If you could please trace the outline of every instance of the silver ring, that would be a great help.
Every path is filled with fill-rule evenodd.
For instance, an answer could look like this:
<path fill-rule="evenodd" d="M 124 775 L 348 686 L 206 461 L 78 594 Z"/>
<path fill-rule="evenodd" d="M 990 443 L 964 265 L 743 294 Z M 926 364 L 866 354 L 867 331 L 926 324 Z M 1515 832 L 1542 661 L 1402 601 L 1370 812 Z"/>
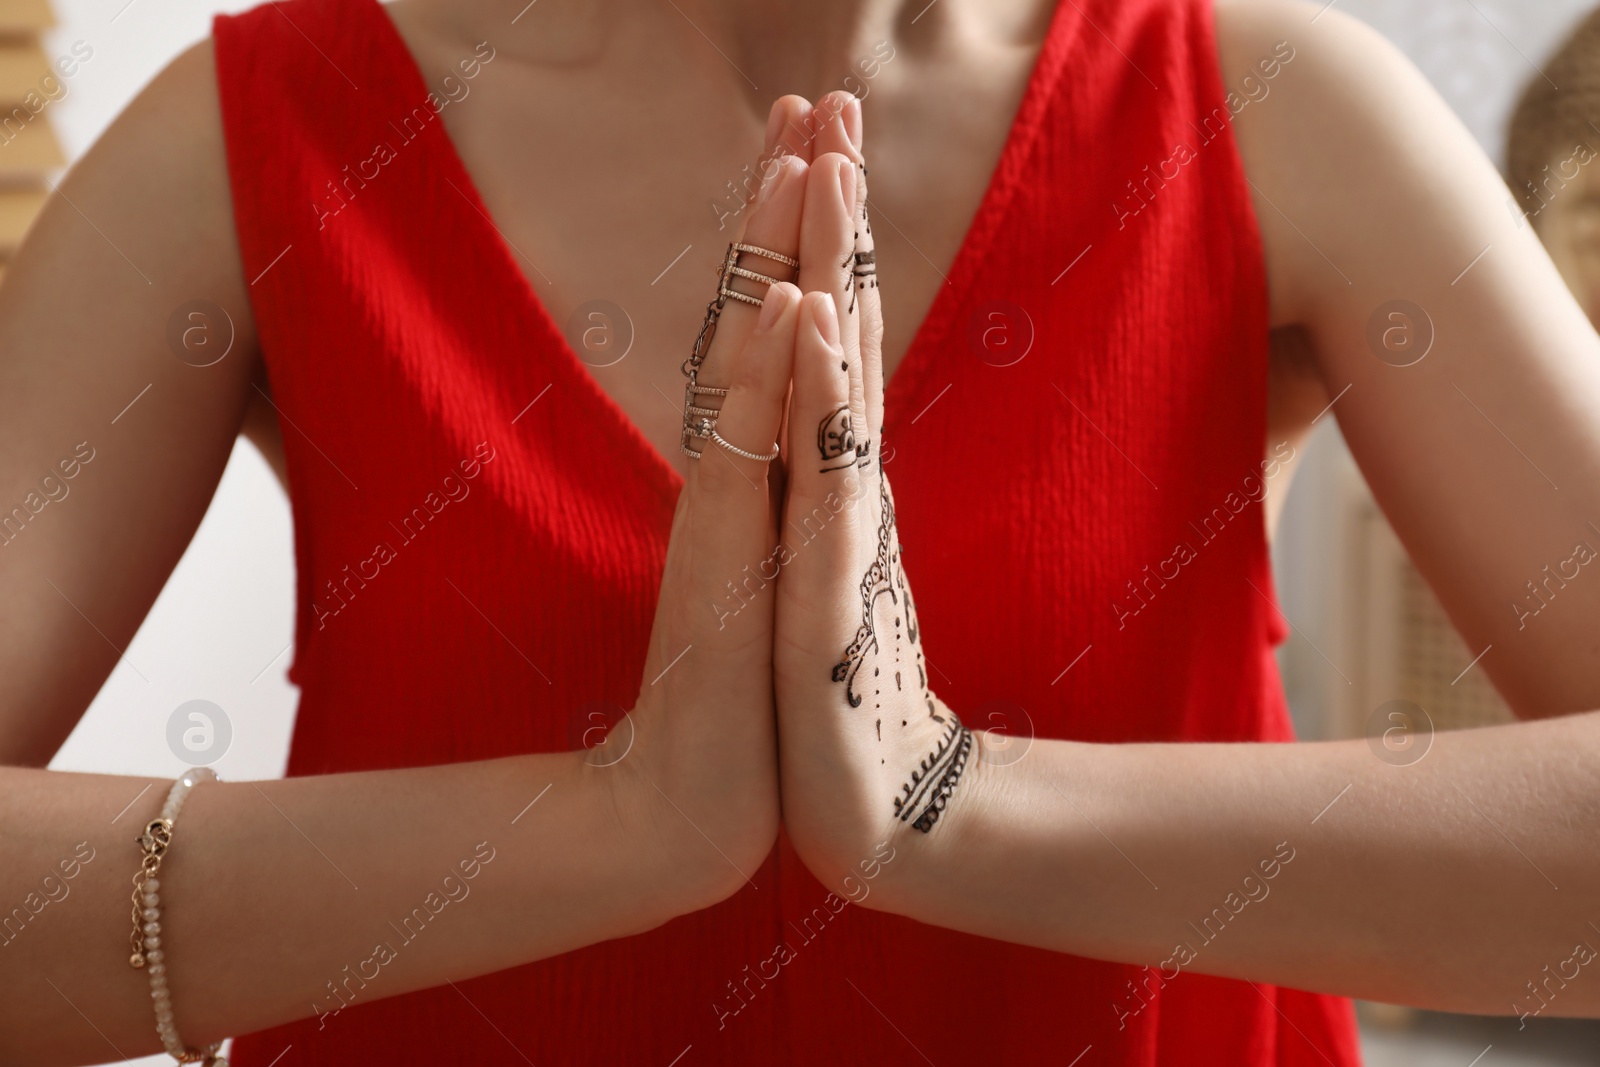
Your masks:
<path fill-rule="evenodd" d="M 741 457 L 760 462 L 770 462 L 778 457 L 780 450 L 778 444 L 774 444 L 770 453 L 765 455 L 753 453 L 742 449 L 732 444 L 722 437 L 713 426 L 709 434 L 710 439 L 725 450 Z"/>
<path fill-rule="evenodd" d="M 736 251 L 760 256 L 792 268 L 798 268 L 800 264 L 797 259 L 757 246 L 734 242 L 730 247 Z"/>
<path fill-rule="evenodd" d="M 725 298 L 731 298 L 759 308 L 764 304 L 761 298 L 755 297 L 724 286 L 719 289 L 719 295 Z"/>
<path fill-rule="evenodd" d="M 680 450 L 691 459 L 699 460 L 705 450 L 689 447 L 695 439 L 715 441 L 719 446 L 739 456 L 760 462 L 769 462 L 777 457 L 779 449 L 776 443 L 770 455 L 760 455 L 738 448 L 719 436 L 714 428 L 721 410 L 702 406 L 701 397 L 726 397 L 730 391 L 726 388 L 700 385 L 698 378 L 701 365 L 709 350 L 721 312 L 730 299 L 756 307 L 764 305 L 762 299 L 733 289 L 731 283 L 736 276 L 769 286 L 778 283 L 775 278 L 740 266 L 740 254 L 754 255 L 791 268 L 799 268 L 798 259 L 758 246 L 734 242 L 730 244 L 718 276 L 717 297 L 710 303 L 690 355 L 680 368 L 687 379 Z"/>
<path fill-rule="evenodd" d="M 730 274 L 762 283 L 768 286 L 779 284 L 779 280 L 763 274 L 738 266 L 734 266 L 729 269 Z"/>

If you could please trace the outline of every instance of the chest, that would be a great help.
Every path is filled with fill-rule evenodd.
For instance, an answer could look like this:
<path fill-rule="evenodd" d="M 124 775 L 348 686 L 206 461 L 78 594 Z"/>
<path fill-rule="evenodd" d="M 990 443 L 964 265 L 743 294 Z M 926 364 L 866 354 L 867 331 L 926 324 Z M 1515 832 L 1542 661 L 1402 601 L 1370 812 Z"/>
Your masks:
<path fill-rule="evenodd" d="M 445 135 L 432 166 L 454 171 L 462 199 L 475 192 L 489 228 L 461 232 L 445 258 L 495 262 L 522 290 L 501 298 L 537 309 L 567 341 L 556 357 L 577 364 L 666 461 L 683 471 L 676 445 L 680 422 L 681 361 L 699 325 L 726 242 L 735 239 L 753 194 L 763 127 L 755 108 L 729 89 L 726 70 L 695 76 L 654 68 L 636 53 L 617 62 L 539 64 L 508 56 L 484 59 L 470 79 L 429 77 L 456 67 L 457 54 L 485 54 L 433 32 L 407 0 L 384 5 L 422 81 L 449 103 L 438 114 Z M 1026 35 L 1013 44 L 977 39 L 929 54 L 903 46 L 872 47 L 872 63 L 841 66 L 839 86 L 862 95 L 885 326 L 885 378 L 892 379 L 944 289 L 981 205 L 1000 183 L 995 170 L 1016 134 L 1010 126 L 1040 56 L 1040 38 Z M 276 419 L 264 409 L 252 437 L 276 436 Z M 1287 406 L 1275 373 L 1268 408 Z M 505 353 L 507 360 L 550 358 L 550 354 L 530 351 Z M 1071 259 L 1077 240 L 1060 240 L 1062 264 Z M 282 451 L 281 442 L 261 441 L 269 456 Z"/>
<path fill-rule="evenodd" d="M 753 196 L 766 116 L 728 92 L 726 72 L 702 79 L 629 63 L 572 69 L 507 60 L 484 64 L 465 96 L 439 114 L 451 143 L 528 286 L 597 384 L 668 461 L 684 469 L 676 446 L 680 425 L 681 365 L 699 326 L 726 244 L 736 238 Z M 978 45 L 934 61 L 885 44 L 868 64 L 842 65 L 838 84 L 864 94 L 866 143 L 885 318 L 885 371 L 892 376 L 947 278 L 1008 138 L 1009 124 L 993 117 L 1014 114 L 1038 52 L 1036 42 L 1001 49 Z M 396 25 L 422 71 L 448 68 L 449 48 L 394 4 Z M 488 249 L 461 247 L 456 255 L 484 255 Z"/>
<path fill-rule="evenodd" d="M 713 204 L 760 142 L 747 109 L 694 81 L 654 78 L 621 97 L 577 74 L 511 67 L 499 102 L 487 67 L 443 112 L 449 140 L 423 140 L 318 241 L 294 188 L 320 180 L 323 156 L 344 157 L 348 121 L 309 133 L 304 153 L 274 153 L 248 137 L 233 144 L 264 177 L 243 219 L 246 247 L 265 248 L 289 229 L 310 253 L 264 280 L 258 299 L 276 394 L 300 433 L 287 439 L 300 542 L 303 628 L 312 626 L 310 597 L 346 593 L 373 629 L 359 629 L 344 603 L 320 654 L 338 664 L 374 633 L 415 643 L 399 661 L 425 665 L 420 645 L 488 618 L 534 663 L 576 662 L 574 648 L 602 648 L 611 664 L 642 648 L 677 486 L 624 435 L 621 414 L 668 457 L 679 419 L 677 367 L 709 290 L 708 264 L 727 239 L 732 203 Z M 1053 712 L 1040 728 L 1083 736 L 1178 736 L 1203 721 L 1227 736 L 1258 736 L 1260 702 L 1224 687 L 1188 686 L 1190 662 L 1238 679 L 1260 675 L 1265 554 L 1258 514 L 1265 386 L 1265 289 L 1236 158 L 1218 148 L 1203 155 L 1146 210 L 1113 212 L 1122 173 L 1105 159 L 1152 159 L 1193 110 L 1184 103 L 1131 113 L 1117 106 L 1133 77 L 1122 60 L 1065 35 L 1054 85 L 1030 98 L 1031 159 L 1002 151 L 1007 131 L 979 128 L 1016 108 L 987 100 L 963 110 L 958 79 L 945 83 L 950 97 L 867 114 L 878 207 L 890 299 L 892 475 L 932 663 L 961 703 L 980 703 L 1001 659 L 1093 648 L 1104 654 L 1064 679 L 1054 664 L 1005 699 Z M 971 345 L 972 312 L 1001 301 L 1025 312 L 1040 341 L 1029 356 L 991 360 Z M 443 573 L 460 587 L 431 625 L 394 628 L 414 594 Z M 1151 60 L 1187 61 L 1194 36 L 1157 19 Z M 485 448 L 468 495 L 438 472 L 476 449 Z M 1094 719 L 1094 708 L 1166 708 L 1166 717 L 1140 725 Z M 398 106 L 400 94 L 370 102 L 360 121 L 379 128 Z M 924 145 L 898 143 L 901 129 L 921 130 Z M 588 318 L 588 301 L 607 307 L 608 323 Z M 733 174 L 706 192 L 704 174 Z M 590 380 L 617 402 L 600 406 Z"/>

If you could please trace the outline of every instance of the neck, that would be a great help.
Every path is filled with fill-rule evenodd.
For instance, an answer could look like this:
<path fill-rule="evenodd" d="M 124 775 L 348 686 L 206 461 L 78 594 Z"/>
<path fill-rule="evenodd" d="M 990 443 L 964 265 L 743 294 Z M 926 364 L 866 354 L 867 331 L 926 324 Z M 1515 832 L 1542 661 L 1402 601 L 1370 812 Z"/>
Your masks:
<path fill-rule="evenodd" d="M 879 43 L 915 48 L 941 40 L 951 25 L 970 18 L 971 0 L 675 0 L 592 0 L 576 5 L 547 0 L 482 0 L 472 3 L 419 0 L 418 7 L 424 18 L 460 40 L 489 40 L 499 52 L 540 65 L 583 63 L 597 58 L 622 25 L 648 23 L 685 36 L 685 48 L 703 49 L 713 62 L 729 64 L 760 89 L 746 89 L 764 105 L 780 95 L 793 92 L 814 100 L 830 90 L 842 89 L 858 62 L 870 62 Z M 661 45 L 671 47 L 675 37 L 664 37 Z"/>
<path fill-rule="evenodd" d="M 933 38 L 962 0 L 860 0 L 675 0 L 689 17 L 728 54 L 730 60 L 762 87 L 762 94 L 772 97 L 785 93 L 797 93 L 814 101 L 830 90 L 840 89 L 858 61 L 870 59 L 874 45 L 883 41 L 897 43 L 920 37 L 925 40 Z"/>

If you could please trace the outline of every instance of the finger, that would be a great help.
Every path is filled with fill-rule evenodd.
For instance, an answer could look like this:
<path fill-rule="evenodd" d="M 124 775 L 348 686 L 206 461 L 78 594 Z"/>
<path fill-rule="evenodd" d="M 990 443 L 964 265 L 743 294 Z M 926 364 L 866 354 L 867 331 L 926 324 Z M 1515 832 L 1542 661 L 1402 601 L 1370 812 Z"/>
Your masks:
<path fill-rule="evenodd" d="M 766 131 L 764 156 L 792 155 L 808 163 L 813 157 L 814 130 L 809 119 L 814 109 L 810 102 L 803 97 L 791 94 L 779 98 L 770 109 Z"/>
<path fill-rule="evenodd" d="M 857 164 L 853 259 L 851 269 L 858 319 L 857 332 L 860 346 L 865 398 L 865 428 L 873 444 L 869 462 L 875 463 L 882 441 L 884 417 L 883 397 L 884 379 L 882 362 L 883 316 L 878 286 L 874 238 L 868 210 L 868 170 L 864 155 L 864 132 L 861 101 L 850 94 L 837 91 L 824 98 L 818 110 L 837 110 L 838 116 L 819 135 L 816 146 L 817 155 L 837 152 L 854 160 Z"/>
<path fill-rule="evenodd" d="M 792 547 L 781 576 L 784 606 L 777 618 L 776 640 L 804 654 L 833 662 L 850 643 L 862 618 L 862 608 L 855 594 L 877 541 L 877 510 L 868 499 L 876 497 L 853 461 L 818 463 L 816 434 L 808 429 L 838 423 L 840 413 L 848 410 L 850 389 L 847 374 L 838 368 L 848 360 L 841 340 L 836 306 L 828 294 L 806 293 L 797 326 L 791 396 L 791 449 L 795 460 L 790 469 L 781 533 L 784 543 Z"/>
<path fill-rule="evenodd" d="M 751 530 L 760 533 L 769 528 L 765 491 L 771 460 L 751 459 L 752 455 L 770 455 L 779 436 L 793 365 L 793 346 L 801 292 L 791 283 L 779 283 L 768 288 L 751 333 L 727 362 L 728 394 L 723 400 L 713 436 L 706 444 L 691 487 L 692 503 L 711 524 L 696 533 L 700 543 L 710 546 L 729 538 L 749 549 Z M 751 501 L 751 488 L 762 490 L 760 506 Z"/>
<path fill-rule="evenodd" d="M 812 159 L 828 153 L 840 153 L 860 162 L 861 134 L 861 101 L 850 93 L 836 90 L 820 99 L 812 113 L 811 122 L 814 128 Z"/>
<path fill-rule="evenodd" d="M 796 330 L 790 424 L 790 465 L 783 533 L 787 539 L 804 541 L 807 549 L 794 562 L 797 588 L 816 595 L 818 609 L 826 612 L 839 601 L 837 575 L 858 572 L 858 539 L 846 532 L 864 520 L 865 510 L 850 505 L 861 498 L 864 480 L 856 465 L 854 443 L 848 419 L 852 391 L 848 366 L 852 358 L 843 345 L 838 311 L 831 295 L 810 291 L 804 297 Z"/>
<path fill-rule="evenodd" d="M 808 165 L 793 156 L 778 161 L 778 170 L 771 181 L 763 184 L 754 207 L 738 237 L 738 242 L 774 251 L 792 259 L 797 255 Z M 736 299 L 727 298 L 711 326 L 711 340 L 696 376 L 697 385 L 717 389 L 727 387 L 727 367 L 732 353 L 740 349 L 754 330 L 759 308 Z M 740 254 L 740 268 L 781 281 L 793 281 L 795 270 L 778 261 L 749 253 Z M 728 283 L 731 289 L 760 300 L 766 293 L 766 283 L 735 275 Z M 713 411 L 720 406 L 715 394 L 700 394 L 693 398 L 696 407 Z M 687 447 L 698 450 L 709 443 L 702 438 Z M 720 274 L 711 289 L 711 296 L 716 297 Z M 686 411 L 686 419 L 698 419 L 700 414 Z"/>
<path fill-rule="evenodd" d="M 837 90 L 821 98 L 815 114 L 828 118 L 819 131 L 813 148 L 816 158 L 832 152 L 844 155 L 858 163 L 851 271 L 858 319 L 856 332 L 861 350 L 865 416 L 857 434 L 872 443 L 868 463 L 875 464 L 881 444 L 884 418 L 882 353 L 883 319 L 876 272 L 875 245 L 868 213 L 867 168 L 863 154 L 864 134 L 861 100 L 849 93 Z"/>
<path fill-rule="evenodd" d="M 846 156 L 831 153 L 816 157 L 808 178 L 801 237 L 801 289 L 828 294 L 834 302 L 843 356 L 837 369 L 848 375 L 848 417 L 839 415 L 839 423 L 831 437 L 818 428 L 819 441 L 840 447 L 848 436 L 859 460 L 865 462 L 869 453 L 870 431 L 860 356 L 860 314 L 854 278 L 856 164 Z M 831 467 L 842 458 L 811 451 L 811 460 L 826 460 Z M 805 463 L 806 455 L 800 452 L 791 457 L 795 464 Z"/>
<path fill-rule="evenodd" d="M 878 282 L 874 239 L 867 206 L 867 166 L 862 164 L 858 172 L 858 208 L 856 239 L 852 272 L 860 314 L 859 337 L 865 396 L 866 425 L 872 444 L 867 463 L 875 469 L 881 461 L 885 415 L 883 352 L 884 320 Z"/>
<path fill-rule="evenodd" d="M 767 486 L 771 465 L 737 454 L 707 439 L 701 459 L 694 463 L 675 512 L 667 568 L 647 673 L 660 672 L 687 644 L 710 654 L 738 654 L 771 638 L 770 562 L 775 541 L 776 509 Z M 792 284 L 772 286 L 755 327 L 739 350 L 728 355 L 724 365 L 730 381 L 716 428 L 719 437 L 745 452 L 766 453 L 779 433 L 791 381 L 795 327 L 799 316 L 800 293 Z"/>

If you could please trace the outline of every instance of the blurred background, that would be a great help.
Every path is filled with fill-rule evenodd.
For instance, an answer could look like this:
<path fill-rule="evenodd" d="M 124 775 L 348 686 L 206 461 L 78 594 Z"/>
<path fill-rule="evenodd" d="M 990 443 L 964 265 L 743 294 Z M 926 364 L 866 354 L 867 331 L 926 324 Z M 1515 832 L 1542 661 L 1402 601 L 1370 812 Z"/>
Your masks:
<path fill-rule="evenodd" d="M 293 555 L 288 502 L 259 454 L 241 441 L 195 540 L 119 666 L 52 765 L 59 769 L 177 776 L 187 768 L 168 746 L 168 726 L 181 704 L 202 699 L 220 708 L 227 727 L 226 749 L 212 764 L 224 779 L 274 777 L 283 770 L 297 696 L 285 679 L 293 622 Z M 1301 738 L 1363 736 L 1375 711 L 1393 699 L 1409 700 L 1437 730 L 1505 720 L 1509 714 L 1451 628 L 1371 500 L 1332 420 L 1322 420 L 1289 495 L 1274 553 L 1281 604 L 1296 631 L 1280 652 L 1284 680 Z M 254 6 L 253 0 L 0 0 L 0 102 L 8 112 L 60 57 L 78 57 L 65 92 L 19 134 L 0 130 L 0 268 L 63 168 L 86 150 L 132 96 L 178 52 L 209 33 L 211 16 Z M 1504 167 L 1507 124 L 1517 96 L 1594 0 L 1332 0 L 1339 10 L 1369 22 L 1410 55 L 1496 162 Z M 1362 1004 L 1363 1040 L 1371 1067 L 1490 1067 L 1600 1063 L 1600 1024 L 1558 1020 L 1475 1019 Z"/>

